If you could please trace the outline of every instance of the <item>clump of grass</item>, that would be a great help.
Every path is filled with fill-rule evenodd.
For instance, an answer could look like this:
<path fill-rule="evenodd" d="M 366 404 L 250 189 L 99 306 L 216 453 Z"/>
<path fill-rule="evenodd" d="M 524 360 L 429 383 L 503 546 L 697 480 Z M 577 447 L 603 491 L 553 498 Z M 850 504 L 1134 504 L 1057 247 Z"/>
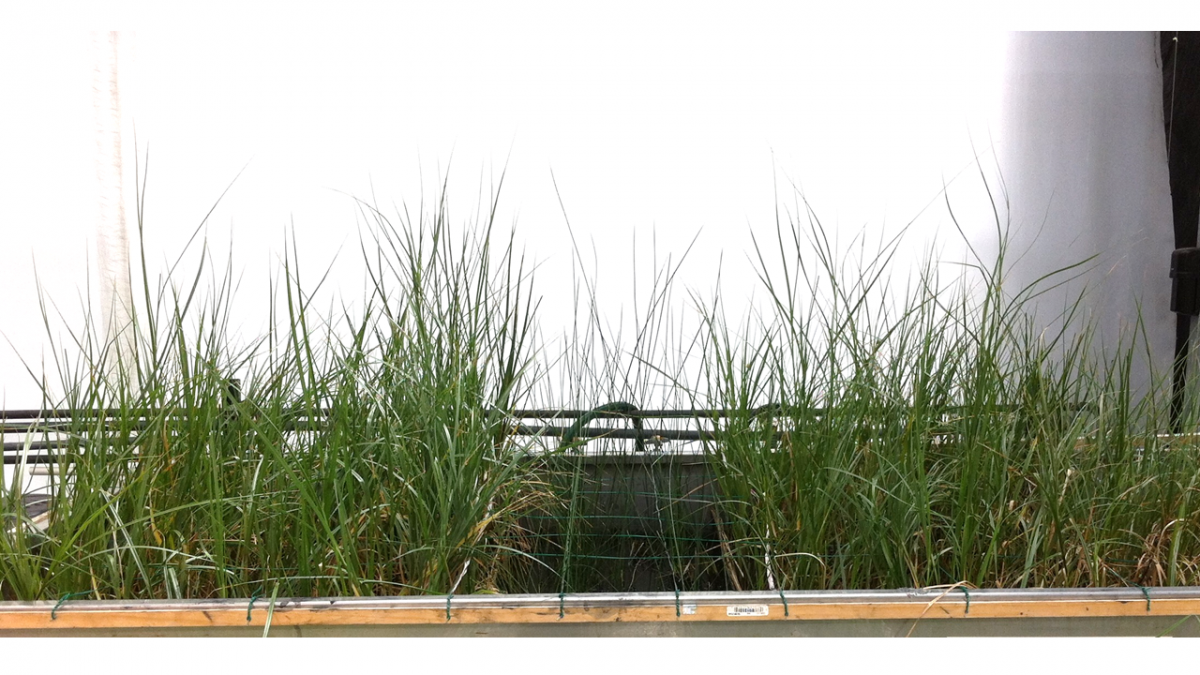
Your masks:
<path fill-rule="evenodd" d="M 74 340 L 83 349 L 77 361 L 63 361 L 65 399 L 52 408 L 71 415 L 58 456 L 69 469 L 56 483 L 55 513 L 41 541 L 32 541 L 21 529 L 1 542 L 0 583 L 6 595 L 22 599 L 49 598 L 85 591 L 99 598 L 244 596 L 265 592 L 301 595 L 475 592 L 510 583 L 497 561 L 520 512 L 546 496 L 529 462 L 507 433 L 507 412 L 527 394 L 527 369 L 533 356 L 531 279 L 511 243 L 495 250 L 490 222 L 455 236 L 444 198 L 432 213 L 398 214 L 396 222 L 364 202 L 371 237 L 363 249 L 371 282 L 362 312 L 320 315 L 299 280 L 297 255 L 286 257 L 279 305 L 273 292 L 268 336 L 239 351 L 229 345 L 227 325 L 234 291 L 229 274 L 213 279 L 207 296 L 201 283 L 207 250 L 190 285 L 178 289 L 172 277 L 154 289 L 143 274 L 146 310 L 135 315 L 135 370 L 113 380 L 104 376 L 108 346 L 88 327 Z"/>
<path fill-rule="evenodd" d="M 1169 392 L 1131 393 L 1130 376 L 1141 342 L 1135 334 L 1110 358 L 1099 359 L 1075 304 L 1050 333 L 1038 330 L 1028 311 L 1042 289 L 1075 272 L 1069 268 L 1015 293 L 1004 285 L 1004 256 L 945 281 L 932 261 L 902 289 L 892 275 L 899 238 L 856 258 L 843 254 L 807 206 L 778 224 L 774 244 L 755 240 L 754 255 L 768 307 L 731 319 L 717 299 L 694 310 L 674 303 L 676 263 L 656 264 L 631 332 L 610 324 L 598 309 L 597 274 L 576 281 L 576 317 L 558 354 L 544 349 L 531 276 L 513 243 L 494 234 L 495 201 L 484 221 L 459 232 L 453 227 L 444 191 L 432 212 L 386 214 L 362 202 L 367 291 L 360 309 L 317 310 L 293 248 L 270 295 L 266 336 L 245 346 L 230 342 L 229 317 L 236 287 L 203 250 L 194 274 L 151 283 L 144 264 L 130 371 L 111 379 L 112 349 L 90 319 L 66 344 L 77 354 L 58 360 L 65 395 L 43 404 L 69 416 L 39 430 L 42 440 L 59 443 L 53 515 L 44 534 L 18 524 L 0 535 L 0 592 L 6 598 L 56 598 L 82 592 L 102 598 L 431 593 L 909 587 L 964 582 L 982 587 L 1195 584 L 1200 566 L 1200 520 L 1196 509 L 1200 448 L 1191 438 L 1162 439 Z M 704 407 L 731 411 L 731 417 L 691 422 L 714 430 L 715 439 L 689 458 L 686 449 L 649 447 L 629 462 L 635 444 L 608 439 L 562 443 L 513 436 L 512 411 L 525 406 L 591 409 L 618 401 L 638 407 Z M 6 496 L 3 511 L 19 514 L 14 494 Z"/>
<path fill-rule="evenodd" d="M 759 276 L 774 305 L 770 314 L 742 330 L 758 339 L 735 339 L 718 303 L 706 311 L 711 341 L 707 377 L 711 399 L 738 411 L 710 447 L 729 519 L 730 574 L 761 588 L 893 588 L 965 582 L 979 586 L 1087 586 L 1194 583 L 1200 558 L 1200 522 L 1193 503 L 1200 472 L 1200 453 L 1194 440 L 1159 443 L 1161 389 L 1135 400 L 1129 386 L 1137 340 L 1126 342 L 1112 360 L 1097 359 L 1089 338 L 1094 331 L 1068 310 L 1055 333 L 1040 333 L 1030 318 L 1030 306 L 1042 289 L 1075 271 L 1067 268 L 1009 296 L 1003 283 L 1005 245 L 994 265 L 975 265 L 976 287 L 962 279 L 943 287 L 931 262 L 895 306 L 887 304 L 894 241 L 848 270 L 814 213 L 805 227 L 794 217 L 778 230 L 779 265 L 773 268 L 757 241 Z M 765 403 L 776 403 L 783 414 L 775 418 L 754 414 Z"/>

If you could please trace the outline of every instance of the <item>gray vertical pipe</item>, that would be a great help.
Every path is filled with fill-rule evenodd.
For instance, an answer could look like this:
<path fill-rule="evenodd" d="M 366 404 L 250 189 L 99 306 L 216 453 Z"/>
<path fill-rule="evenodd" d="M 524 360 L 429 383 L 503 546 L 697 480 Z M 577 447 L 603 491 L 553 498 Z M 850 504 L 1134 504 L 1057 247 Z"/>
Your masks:
<path fill-rule="evenodd" d="M 1010 38 L 998 154 L 1008 193 L 1011 229 L 1006 290 L 1014 293 L 1046 274 L 1096 256 L 1077 279 L 1036 299 L 1038 325 L 1055 331 L 1065 308 L 1085 289 L 1082 318 L 1095 322 L 1098 354 L 1111 359 L 1120 340 L 1133 339 L 1140 312 L 1150 353 L 1140 349 L 1133 367 L 1131 388 L 1140 395 L 1152 386 L 1169 386 L 1176 318 L 1170 311 L 1169 257 L 1174 247 L 1170 195 L 1163 127 L 1162 76 L 1156 32 L 1130 33 L 1018 33 Z"/>

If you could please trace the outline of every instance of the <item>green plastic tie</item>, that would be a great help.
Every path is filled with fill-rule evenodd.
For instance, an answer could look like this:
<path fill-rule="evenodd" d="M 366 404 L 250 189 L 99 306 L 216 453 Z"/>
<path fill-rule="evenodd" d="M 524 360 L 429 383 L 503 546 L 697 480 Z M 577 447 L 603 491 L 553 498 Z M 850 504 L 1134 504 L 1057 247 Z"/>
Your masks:
<path fill-rule="evenodd" d="M 1151 600 L 1148 588 L 1137 584 L 1133 584 L 1141 590 L 1146 599 L 1146 610 L 1148 614 L 1151 610 Z"/>
<path fill-rule="evenodd" d="M 783 604 L 785 618 L 790 616 L 788 603 L 785 595 L 783 590 L 779 588 L 779 595 L 781 599 Z"/>
<path fill-rule="evenodd" d="M 261 597 L 262 593 L 262 587 L 260 589 L 253 593 L 248 603 L 246 619 L 247 623 L 251 622 L 251 615 L 252 607 L 255 601 Z"/>
<path fill-rule="evenodd" d="M 448 623 L 451 619 L 451 601 L 455 594 L 451 593 L 452 594 L 448 594 L 446 602 L 446 620 Z"/>
<path fill-rule="evenodd" d="M 677 588 L 674 590 L 675 596 L 675 604 L 676 614 L 677 618 L 681 616 L 680 595 L 679 591 Z"/>
<path fill-rule="evenodd" d="M 1113 573 L 1120 579 L 1127 584 L 1140 589 L 1146 599 L 1147 609 L 1148 614 L 1151 610 L 1151 600 L 1149 590 L 1145 587 L 1130 581 L 1114 571 Z"/>
<path fill-rule="evenodd" d="M 565 592 L 560 592 L 558 595 L 560 601 L 559 606 L 559 619 L 563 619 L 565 614 L 564 610 Z"/>
<path fill-rule="evenodd" d="M 80 592 L 74 592 L 63 595 L 52 610 L 51 615 L 51 620 L 56 620 L 57 611 L 72 597 L 84 596 L 90 594 L 90 591 L 84 591 Z"/>
<path fill-rule="evenodd" d="M 958 586 L 958 590 L 960 590 L 963 592 L 966 599 L 966 604 L 964 614 L 969 614 L 970 608 L 970 595 L 968 589 L 964 586 Z"/>

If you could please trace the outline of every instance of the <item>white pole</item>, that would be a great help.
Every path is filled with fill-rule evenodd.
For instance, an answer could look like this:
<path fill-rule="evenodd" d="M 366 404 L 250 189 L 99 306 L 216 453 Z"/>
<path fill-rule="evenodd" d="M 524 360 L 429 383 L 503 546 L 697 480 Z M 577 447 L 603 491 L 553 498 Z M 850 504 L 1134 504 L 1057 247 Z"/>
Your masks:
<path fill-rule="evenodd" d="M 96 169 L 98 193 L 98 215 L 95 234 L 98 284 L 104 343 L 108 349 L 105 365 L 108 381 L 115 387 L 122 379 L 136 388 L 135 347 L 132 323 L 132 297 L 128 235 L 126 226 L 122 161 L 122 120 L 120 98 L 118 56 L 120 34 L 116 32 L 92 33 L 94 56 L 93 88 L 96 130 Z"/>

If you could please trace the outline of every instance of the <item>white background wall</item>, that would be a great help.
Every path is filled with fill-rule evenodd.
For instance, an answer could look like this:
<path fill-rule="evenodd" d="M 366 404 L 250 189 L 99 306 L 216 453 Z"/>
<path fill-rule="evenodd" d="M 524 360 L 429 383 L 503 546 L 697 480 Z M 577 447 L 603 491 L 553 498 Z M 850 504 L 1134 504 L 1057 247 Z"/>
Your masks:
<path fill-rule="evenodd" d="M 724 259 L 728 297 L 738 298 L 748 234 L 773 228 L 776 184 L 790 204 L 790 180 L 799 185 L 825 221 L 845 230 L 905 223 L 936 197 L 943 183 L 973 161 L 970 138 L 985 155 L 989 152 L 987 123 L 1004 38 L 999 33 L 843 28 L 778 6 L 755 12 L 684 12 L 617 5 L 586 13 L 541 3 L 516 12 L 485 6 L 391 10 L 362 23 L 314 14 L 251 17 L 214 26 L 142 24 L 121 64 L 128 186 L 133 186 L 133 128 L 140 160 L 150 156 L 146 200 L 147 253 L 154 265 L 173 257 L 225 187 L 244 170 L 208 223 L 209 246 L 220 255 L 232 248 L 235 269 L 243 275 L 245 331 L 256 335 L 265 297 L 263 283 L 292 227 L 308 270 L 318 273 L 343 246 L 333 284 L 352 300 L 361 295 L 355 206 L 344 193 L 415 205 L 449 169 L 452 206 L 465 219 L 507 166 L 500 223 L 515 223 L 519 241 L 537 261 L 548 330 L 564 322 L 571 246 L 550 173 L 587 256 L 594 241 L 606 307 L 614 313 L 627 303 L 634 237 L 644 262 L 655 234 L 660 254 L 680 255 L 695 234 L 701 235 L 681 275 L 682 286 L 709 292 L 717 262 Z M 32 278 L 35 263 L 47 294 L 68 311 L 76 310 L 96 217 L 89 35 L 74 30 L 11 30 L 0 42 L 0 60 L 29 65 L 4 70 L 0 87 L 23 105 L 3 106 L 2 222 L 8 241 L 4 332 L 27 360 L 37 363 L 45 341 Z M 36 403 L 35 389 L 16 375 L 20 362 L 7 349 L 1 358 L 5 408 Z"/>
<path fill-rule="evenodd" d="M 677 258 L 699 232 L 679 286 L 709 293 L 720 261 L 731 309 L 749 294 L 748 234 L 773 232 L 777 188 L 785 205 L 792 205 L 791 184 L 799 186 L 824 222 L 847 238 L 862 230 L 894 232 L 914 218 L 909 261 L 938 239 L 942 258 L 961 253 L 938 194 L 947 181 L 968 229 L 986 232 L 992 225 L 974 162 L 994 169 L 1012 40 L 1003 33 L 947 21 L 904 22 L 886 12 L 819 17 L 783 4 L 733 12 L 615 3 L 587 12 L 545 3 L 500 9 L 484 4 L 287 13 L 216 5 L 184 20 L 147 10 L 130 16 L 136 32 L 122 61 L 128 212 L 133 227 L 134 128 L 140 161 L 149 157 L 146 203 L 146 254 L 156 271 L 173 259 L 222 191 L 242 172 L 204 230 L 218 258 L 232 249 L 234 272 L 243 276 L 235 317 L 247 338 L 261 331 L 268 273 L 281 256 L 284 235 L 294 230 L 306 275 L 315 280 L 341 249 L 329 286 L 351 301 L 362 296 L 356 207 L 345 193 L 413 206 L 431 196 L 449 166 L 451 205 L 465 222 L 506 168 L 500 223 L 515 223 L 518 243 L 538 262 L 544 329 L 555 334 L 570 315 L 570 241 L 551 178 L 552 172 L 585 255 L 601 261 L 602 310 L 614 317 L 630 308 L 633 247 L 646 275 L 651 243 Z M 5 237 L 3 333 L 16 349 L 0 348 L 0 408 L 37 406 L 37 389 L 24 373 L 21 360 L 40 371 L 46 343 L 33 278 L 35 265 L 44 289 L 72 322 L 78 320 L 96 219 L 89 26 L 63 25 L 48 13 L 0 23 L 0 69 L 0 157 L 0 229 Z"/>

